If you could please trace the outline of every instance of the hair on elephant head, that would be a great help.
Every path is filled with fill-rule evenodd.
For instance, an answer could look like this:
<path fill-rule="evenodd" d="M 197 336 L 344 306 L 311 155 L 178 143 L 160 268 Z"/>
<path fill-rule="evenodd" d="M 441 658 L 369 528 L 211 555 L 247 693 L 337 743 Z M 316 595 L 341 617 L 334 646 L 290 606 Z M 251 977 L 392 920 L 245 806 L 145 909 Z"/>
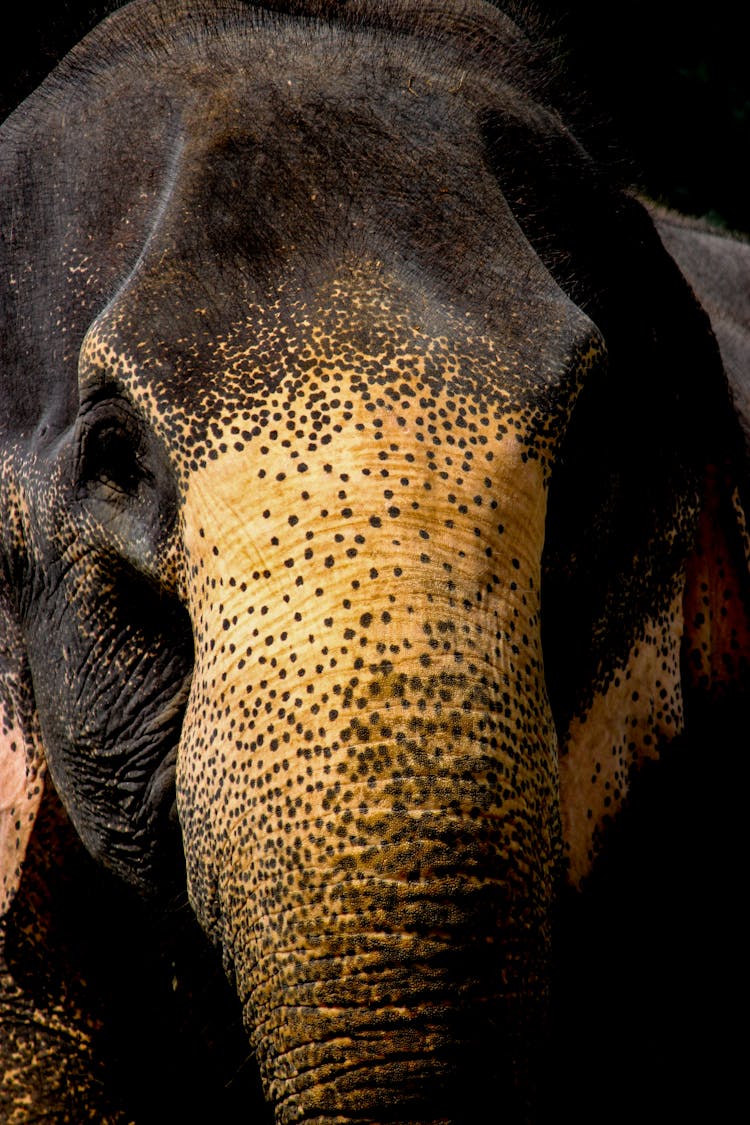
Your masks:
<path fill-rule="evenodd" d="M 193 912 L 222 955 L 276 1121 L 482 1121 L 489 1100 L 507 1121 L 536 1119 L 554 959 L 553 921 L 562 886 L 582 887 L 601 861 L 643 762 L 667 754 L 726 699 L 745 713 L 749 645 L 743 371 L 750 261 L 747 245 L 649 209 L 610 180 L 550 105 L 526 31 L 495 5 L 474 0 L 244 3 L 238 0 L 135 0 L 93 31 L 0 131 L 2 266 L 0 609 L 0 863 L 5 911 L 20 895 L 44 785 L 57 793 L 81 841 L 115 875 L 166 902 L 185 875 Z"/>

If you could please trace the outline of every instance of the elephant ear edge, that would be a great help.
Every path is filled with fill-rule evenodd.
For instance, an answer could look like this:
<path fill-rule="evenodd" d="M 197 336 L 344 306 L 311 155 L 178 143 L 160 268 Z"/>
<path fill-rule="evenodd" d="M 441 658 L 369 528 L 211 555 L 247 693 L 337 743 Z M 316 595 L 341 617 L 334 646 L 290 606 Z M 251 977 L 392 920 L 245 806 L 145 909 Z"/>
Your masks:
<path fill-rule="evenodd" d="M 699 220 L 695 220 L 654 206 L 647 206 L 662 244 L 678 266 L 708 316 L 718 344 L 736 415 L 745 437 L 747 475 L 750 480 L 750 240 L 742 236 L 732 236 Z"/>
<path fill-rule="evenodd" d="M 22 869 L 27 847 L 42 798 L 46 768 L 41 735 L 34 701 L 31 675 L 18 618 L 0 557 L 0 922 L 6 916 L 21 881 Z M 3 518 L 7 519 L 10 506 L 4 496 Z"/>

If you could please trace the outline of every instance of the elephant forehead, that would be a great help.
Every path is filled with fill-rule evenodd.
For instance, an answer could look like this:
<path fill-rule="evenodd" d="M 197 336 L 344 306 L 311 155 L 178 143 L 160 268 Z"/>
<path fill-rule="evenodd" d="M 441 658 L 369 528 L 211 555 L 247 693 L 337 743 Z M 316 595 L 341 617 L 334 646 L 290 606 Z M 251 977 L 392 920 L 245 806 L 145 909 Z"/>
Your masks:
<path fill-rule="evenodd" d="M 344 432 L 350 434 L 347 457 L 369 448 L 372 463 L 398 459 L 398 450 L 419 449 L 429 457 L 472 456 L 471 449 L 491 448 L 511 432 L 534 458 L 545 457 L 545 444 L 566 420 L 586 372 L 600 349 L 594 326 L 559 291 L 527 292 L 519 308 L 509 308 L 501 326 L 496 309 L 480 312 L 440 300 L 415 283 L 408 292 L 374 262 L 370 271 L 349 270 L 317 289 L 314 296 L 281 286 L 271 301 L 246 301 L 241 315 L 219 324 L 210 305 L 190 303 L 189 329 L 159 339 L 151 325 L 134 321 L 127 300 L 116 302 L 91 328 L 82 348 L 81 372 L 84 385 L 113 380 L 123 386 L 165 440 L 178 471 L 187 476 L 230 451 L 267 454 L 269 444 L 284 450 L 293 472 L 304 473 L 306 455 L 323 451 Z"/>

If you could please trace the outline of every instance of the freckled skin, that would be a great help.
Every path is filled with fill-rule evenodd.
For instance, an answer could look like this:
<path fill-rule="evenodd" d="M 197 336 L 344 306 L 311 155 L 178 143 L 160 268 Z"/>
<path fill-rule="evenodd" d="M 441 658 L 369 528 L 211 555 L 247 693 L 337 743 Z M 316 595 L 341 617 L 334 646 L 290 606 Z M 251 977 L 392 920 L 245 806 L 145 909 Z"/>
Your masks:
<path fill-rule="evenodd" d="M 540 1120 L 554 915 L 562 883 L 580 888 L 595 869 L 642 764 L 685 735 L 690 715 L 729 695 L 744 708 L 749 650 L 743 449 L 710 324 L 639 203 L 607 183 L 556 115 L 536 100 L 522 32 L 489 4 L 448 5 L 439 13 L 364 3 L 355 17 L 329 5 L 184 5 L 140 1 L 99 30 L 4 130 L 2 154 L 13 185 L 2 205 L 19 230 L 4 267 L 9 409 L 2 433 L 0 619 L 0 869 L 10 927 L 28 899 L 22 868 L 47 769 L 79 838 L 113 873 L 163 901 L 177 892 L 185 866 L 190 905 L 223 959 L 275 1121 L 478 1121 L 493 1102 L 508 1121 Z M 21 1116 L 36 1046 L 16 1063 L 8 1104 Z M 97 1019 L 67 1000 L 68 1033 L 90 1050 Z M 49 194 L 35 188 L 35 136 L 42 136 Z"/>

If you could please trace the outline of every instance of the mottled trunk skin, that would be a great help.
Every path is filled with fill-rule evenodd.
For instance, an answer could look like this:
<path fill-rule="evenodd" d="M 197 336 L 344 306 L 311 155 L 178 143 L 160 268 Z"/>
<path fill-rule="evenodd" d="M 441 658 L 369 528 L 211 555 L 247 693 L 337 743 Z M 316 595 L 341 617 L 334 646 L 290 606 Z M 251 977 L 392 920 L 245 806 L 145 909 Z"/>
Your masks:
<path fill-rule="evenodd" d="M 539 561 L 544 509 L 541 469 L 510 442 L 492 482 L 469 472 L 451 501 L 460 512 L 453 527 L 425 488 L 418 503 L 407 505 L 409 464 L 388 465 L 398 484 L 387 499 L 356 472 L 357 455 L 337 459 L 353 472 L 331 471 L 330 454 L 294 478 L 276 465 L 269 507 L 256 499 L 243 459 L 227 454 L 218 468 L 198 474 L 187 496 L 185 528 L 197 662 L 181 747 L 178 786 L 192 897 L 203 925 L 221 941 L 245 1006 L 247 1025 L 278 1120 L 474 1121 L 489 1096 L 502 1098 L 510 1120 L 520 1119 L 526 1047 L 544 1001 L 548 920 L 558 840 L 554 735 L 544 687 L 538 636 Z M 522 526 L 498 520 L 498 496 L 504 509 L 525 512 Z"/>

